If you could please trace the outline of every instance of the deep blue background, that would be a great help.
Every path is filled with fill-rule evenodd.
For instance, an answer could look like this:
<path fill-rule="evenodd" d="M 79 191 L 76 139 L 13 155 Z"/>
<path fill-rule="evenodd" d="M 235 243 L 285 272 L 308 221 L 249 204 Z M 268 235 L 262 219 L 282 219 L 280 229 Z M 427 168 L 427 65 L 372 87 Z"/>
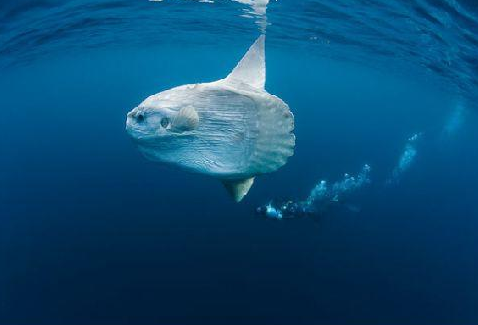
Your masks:
<path fill-rule="evenodd" d="M 325 59 L 296 48 L 267 45 L 267 90 L 287 101 L 296 117 L 297 152 L 287 165 L 274 174 L 259 177 L 243 203 L 233 204 L 218 181 L 199 175 L 189 174 L 146 161 L 136 150 L 124 130 L 125 114 L 149 95 L 180 84 L 215 80 L 224 77 L 237 63 L 256 35 L 250 35 L 225 46 L 188 44 L 141 47 L 114 47 L 51 55 L 27 64 L 2 70 L 0 80 L 0 324 L 252 324 L 474 324 L 478 323 L 477 200 L 478 131 L 476 110 L 468 109 L 463 126 L 451 138 L 441 132 L 458 99 L 434 86 L 434 82 L 418 72 L 414 78 L 379 72 L 356 64 Z M 304 199 L 317 181 L 323 178 L 334 181 L 345 172 L 357 173 L 365 162 L 372 166 L 372 184 L 354 199 L 361 212 L 334 211 L 314 221 L 305 219 L 280 222 L 256 219 L 253 209 L 273 198 Z M 399 158 L 407 138 L 416 132 L 424 132 L 415 163 L 397 186 L 385 187 L 384 183 Z"/>

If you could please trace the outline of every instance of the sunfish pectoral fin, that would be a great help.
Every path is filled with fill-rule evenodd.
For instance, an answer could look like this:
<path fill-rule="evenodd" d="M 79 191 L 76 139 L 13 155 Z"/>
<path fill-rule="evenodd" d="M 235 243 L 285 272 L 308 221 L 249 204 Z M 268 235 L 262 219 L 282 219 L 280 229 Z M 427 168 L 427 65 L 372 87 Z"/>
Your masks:
<path fill-rule="evenodd" d="M 176 132 L 181 132 L 194 130 L 197 126 L 199 122 L 199 116 L 196 110 L 191 106 L 188 106 L 181 108 L 177 114 L 173 119 L 171 125 L 172 130 Z"/>
<path fill-rule="evenodd" d="M 244 83 L 258 89 L 264 89 L 265 87 L 266 74 L 265 55 L 265 35 L 261 35 L 249 49 L 248 51 L 237 65 L 226 78 L 225 81 L 231 83 Z"/>
<path fill-rule="evenodd" d="M 236 202 L 240 202 L 247 194 L 253 184 L 254 180 L 254 176 L 250 178 L 237 180 L 222 180 L 222 182 L 228 192 L 234 200 Z"/>

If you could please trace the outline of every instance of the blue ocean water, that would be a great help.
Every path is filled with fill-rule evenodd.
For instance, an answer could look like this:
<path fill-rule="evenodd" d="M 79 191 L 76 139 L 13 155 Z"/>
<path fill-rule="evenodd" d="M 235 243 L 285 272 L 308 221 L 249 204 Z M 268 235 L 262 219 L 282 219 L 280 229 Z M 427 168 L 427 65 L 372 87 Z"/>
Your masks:
<path fill-rule="evenodd" d="M 478 131 L 477 100 L 478 88 L 478 6 L 474 0 L 444 0 L 270 1 L 266 13 L 262 1 L 94 1 L 90 0 L 1 1 L 0 8 L 0 244 L 0 324 L 391 324 L 476 324 L 478 320 L 478 206 Z M 125 131 L 126 113 L 150 95 L 181 84 L 213 81 L 227 76 L 259 34 L 266 32 L 267 90 L 287 102 L 295 116 L 296 153 L 279 171 L 259 177 L 242 203 L 233 203 L 217 180 L 150 162 L 140 155 Z M 320 180 L 340 181 L 345 173 L 358 174 L 365 163 L 371 165 L 370 182 L 353 193 L 342 207 L 327 210 L 315 217 L 290 220 L 269 220 L 256 217 L 255 208 L 272 200 L 305 200 Z"/>

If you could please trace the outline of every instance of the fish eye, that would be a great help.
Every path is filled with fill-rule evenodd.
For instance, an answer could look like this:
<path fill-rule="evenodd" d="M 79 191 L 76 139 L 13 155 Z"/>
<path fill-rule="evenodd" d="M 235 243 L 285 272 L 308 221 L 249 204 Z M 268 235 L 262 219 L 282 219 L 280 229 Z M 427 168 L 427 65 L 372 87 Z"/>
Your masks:
<path fill-rule="evenodd" d="M 163 128 L 164 128 L 168 127 L 170 123 L 170 119 L 166 117 L 165 117 L 161 119 L 160 123 Z"/>
<path fill-rule="evenodd" d="M 143 113 L 139 113 L 136 118 L 138 122 L 143 122 L 144 120 L 144 115 Z"/>

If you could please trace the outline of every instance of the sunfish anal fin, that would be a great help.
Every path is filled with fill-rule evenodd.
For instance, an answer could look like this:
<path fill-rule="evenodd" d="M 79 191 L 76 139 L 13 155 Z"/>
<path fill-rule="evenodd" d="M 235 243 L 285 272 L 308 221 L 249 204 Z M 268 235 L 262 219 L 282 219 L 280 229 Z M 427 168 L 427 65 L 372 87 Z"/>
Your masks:
<path fill-rule="evenodd" d="M 250 178 L 238 180 L 222 180 L 222 182 L 228 192 L 234 200 L 235 202 L 239 202 L 245 197 L 253 184 L 254 180 L 254 176 Z"/>
<path fill-rule="evenodd" d="M 248 51 L 237 65 L 226 78 L 225 81 L 231 83 L 244 83 L 258 89 L 264 90 L 265 86 L 266 75 L 265 54 L 265 35 L 261 35 L 249 49 Z"/>

